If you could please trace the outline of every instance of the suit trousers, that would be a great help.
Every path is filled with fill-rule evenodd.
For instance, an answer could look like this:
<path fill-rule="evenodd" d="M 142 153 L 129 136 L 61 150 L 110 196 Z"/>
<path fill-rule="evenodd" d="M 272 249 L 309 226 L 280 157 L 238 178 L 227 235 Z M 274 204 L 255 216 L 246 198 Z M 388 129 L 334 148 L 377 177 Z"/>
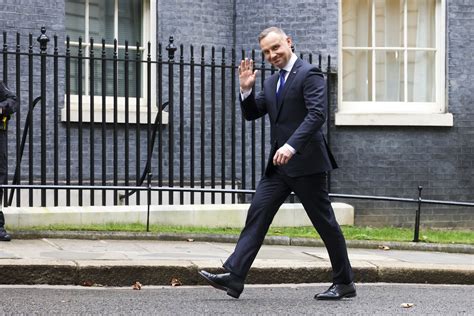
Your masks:
<path fill-rule="evenodd" d="M 226 270 L 244 280 L 263 242 L 265 236 L 276 213 L 287 197 L 293 191 L 301 202 L 313 225 L 321 237 L 327 249 L 332 267 L 333 282 L 347 284 L 353 281 L 353 272 L 349 261 L 344 237 L 335 217 L 327 191 L 327 172 L 298 177 L 290 177 L 278 171 L 263 177 L 258 186 L 247 215 L 245 226 L 242 231 L 234 251 L 226 261 L 223 266 Z"/>

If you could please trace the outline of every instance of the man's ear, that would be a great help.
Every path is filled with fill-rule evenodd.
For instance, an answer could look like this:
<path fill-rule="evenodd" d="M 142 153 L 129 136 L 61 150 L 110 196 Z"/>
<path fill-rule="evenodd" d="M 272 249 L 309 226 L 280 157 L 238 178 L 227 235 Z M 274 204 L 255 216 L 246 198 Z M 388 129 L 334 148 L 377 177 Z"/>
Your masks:
<path fill-rule="evenodd" d="M 292 38 L 288 36 L 286 39 L 286 41 L 289 47 L 293 46 L 292 45 Z"/>

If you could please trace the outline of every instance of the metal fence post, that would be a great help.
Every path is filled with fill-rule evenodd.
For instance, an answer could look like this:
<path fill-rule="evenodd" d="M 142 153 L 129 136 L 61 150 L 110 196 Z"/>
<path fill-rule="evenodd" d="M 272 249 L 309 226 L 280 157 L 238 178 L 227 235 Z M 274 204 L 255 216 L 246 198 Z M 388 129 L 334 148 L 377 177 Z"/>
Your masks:
<path fill-rule="evenodd" d="M 169 36 L 169 43 L 166 49 L 168 52 L 168 86 L 169 102 L 168 106 L 169 120 L 168 124 L 169 130 L 168 154 L 169 176 L 168 180 L 170 188 L 174 186 L 174 124 L 173 120 L 174 102 L 174 67 L 173 69 L 174 62 L 174 58 L 177 48 L 174 44 L 173 36 Z M 174 203 L 173 197 L 174 191 L 169 191 L 169 205 Z"/>
<path fill-rule="evenodd" d="M 59 67 L 59 57 L 58 40 L 58 36 L 54 35 L 53 39 L 54 45 L 53 73 L 54 86 L 53 91 L 53 112 L 54 145 L 53 159 L 54 171 L 54 184 L 57 185 L 59 184 L 59 86 L 59 81 L 58 77 Z M 54 206 L 58 206 L 59 202 L 59 194 L 58 190 L 54 190 Z"/>
<path fill-rule="evenodd" d="M 417 242 L 419 242 L 419 232 L 420 220 L 421 206 L 422 202 L 421 193 L 423 188 L 424 187 L 420 186 L 418 188 L 418 207 L 416 213 L 415 223 L 414 240 L 412 241 Z"/>
<path fill-rule="evenodd" d="M 16 94 L 19 101 L 22 97 L 21 94 L 22 89 L 21 73 L 22 75 L 21 66 L 20 54 L 21 52 L 20 37 L 20 33 L 17 32 L 16 37 L 16 79 Z M 21 107 L 18 107 L 16 114 L 15 113 L 16 119 L 16 135 L 21 135 L 21 127 L 20 125 L 22 112 Z M 21 145 L 21 141 L 20 137 L 16 137 L 16 147 L 17 151 L 16 156 L 16 166 L 20 166 L 21 157 L 19 153 L 20 145 Z M 20 207 L 21 198 L 21 194 L 19 189 L 16 197 L 16 205 Z M 18 172 L 18 179 L 21 179 L 21 174 L 22 173 Z M 11 205 L 11 202 L 8 203 Z"/>
<path fill-rule="evenodd" d="M 49 42 L 49 38 L 45 35 L 46 29 L 44 26 L 41 29 L 41 35 L 36 39 L 40 44 L 41 68 L 41 133 L 41 184 L 44 185 L 46 184 L 46 124 L 46 65 L 47 43 Z M 43 207 L 46 206 L 46 190 L 42 188 L 41 193 L 41 204 Z"/>

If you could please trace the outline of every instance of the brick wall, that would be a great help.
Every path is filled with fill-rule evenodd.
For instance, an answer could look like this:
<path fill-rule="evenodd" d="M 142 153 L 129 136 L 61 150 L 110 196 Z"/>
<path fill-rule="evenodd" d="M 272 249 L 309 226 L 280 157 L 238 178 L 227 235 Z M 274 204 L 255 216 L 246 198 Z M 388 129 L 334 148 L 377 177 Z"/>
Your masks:
<path fill-rule="evenodd" d="M 0 30 L 14 33 L 18 32 L 24 35 L 31 33 L 36 34 L 41 26 L 47 26 L 52 33 L 63 34 L 65 29 L 64 24 L 64 0 L 45 0 L 41 1 L 37 0 L 3 0 L 0 5 L 0 11 L 2 15 L 2 19 L 0 21 Z"/>
<path fill-rule="evenodd" d="M 234 42 L 233 29 L 233 23 L 234 1 L 230 0 L 217 1 L 205 0 L 201 1 L 183 0 L 176 1 L 158 0 L 158 41 L 167 43 L 169 36 L 173 36 L 177 43 L 188 45 L 192 44 L 199 48 L 202 45 L 208 46 L 225 47 L 230 48 Z"/>

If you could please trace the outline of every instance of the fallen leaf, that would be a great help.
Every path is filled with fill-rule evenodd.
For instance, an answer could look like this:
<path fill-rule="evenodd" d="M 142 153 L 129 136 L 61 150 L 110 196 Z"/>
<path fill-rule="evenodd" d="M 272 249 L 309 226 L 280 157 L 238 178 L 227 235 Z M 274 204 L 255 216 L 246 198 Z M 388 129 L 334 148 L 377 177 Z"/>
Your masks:
<path fill-rule="evenodd" d="M 90 287 L 95 285 L 95 282 L 91 280 L 87 279 L 89 280 L 85 280 L 80 283 L 83 286 Z"/>
<path fill-rule="evenodd" d="M 414 306 L 414 303 L 402 303 L 401 306 L 403 308 L 410 308 Z"/>
<path fill-rule="evenodd" d="M 137 281 L 133 284 L 132 289 L 135 290 L 141 290 L 142 286 L 143 285 L 139 282 Z"/>
<path fill-rule="evenodd" d="M 194 242 L 194 239 L 188 238 L 190 239 L 187 239 L 188 242 Z"/>
<path fill-rule="evenodd" d="M 390 247 L 389 247 L 385 245 L 379 245 L 378 248 L 382 250 L 390 250 Z"/>
<path fill-rule="evenodd" d="M 175 278 L 172 278 L 171 282 L 171 286 L 181 286 L 182 284 L 182 283 L 179 279 Z"/>

